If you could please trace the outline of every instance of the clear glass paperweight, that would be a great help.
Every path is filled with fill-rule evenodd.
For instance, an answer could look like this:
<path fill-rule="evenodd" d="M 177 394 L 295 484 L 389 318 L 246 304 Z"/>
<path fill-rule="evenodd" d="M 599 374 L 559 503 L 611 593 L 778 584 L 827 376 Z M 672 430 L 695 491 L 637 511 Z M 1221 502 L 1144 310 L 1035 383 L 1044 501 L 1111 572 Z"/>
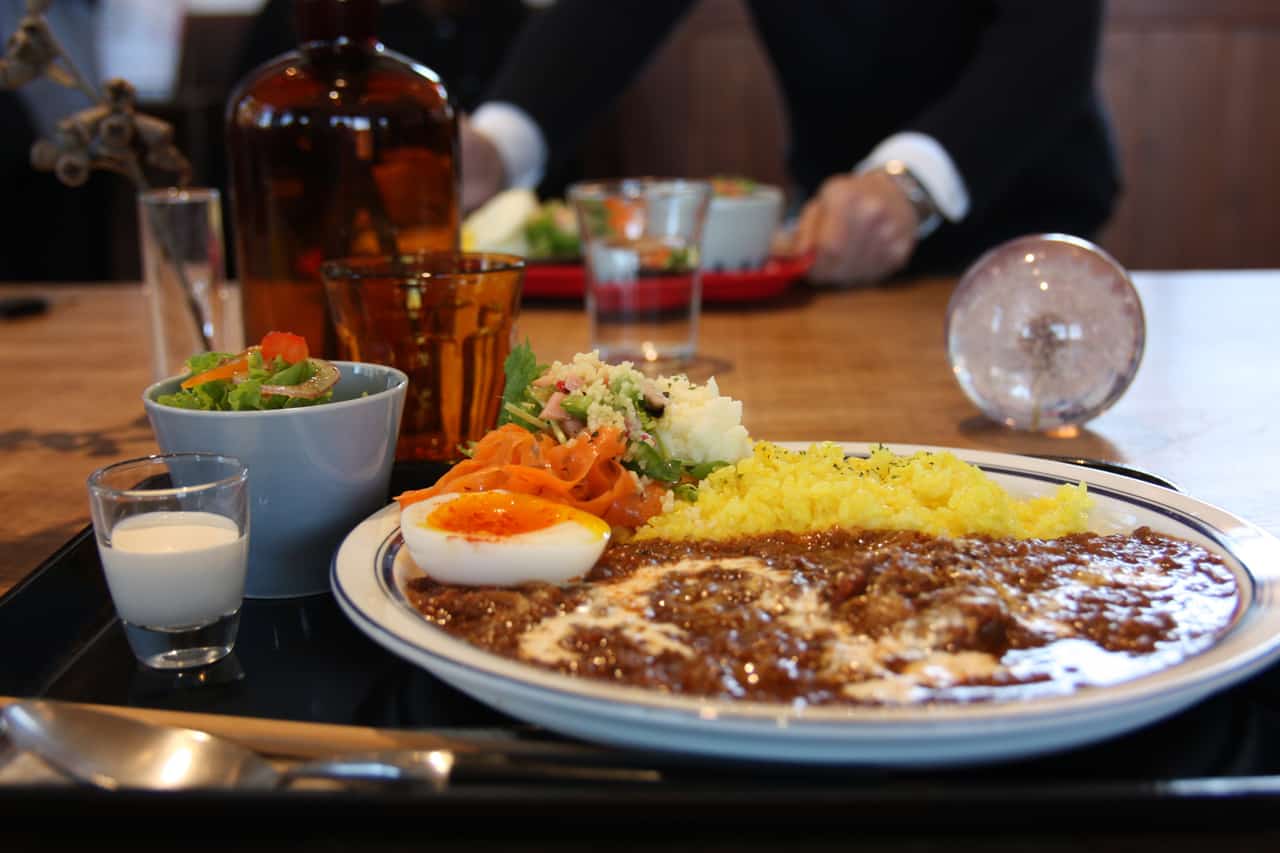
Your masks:
<path fill-rule="evenodd" d="M 1068 429 L 1092 419 L 1113 404 L 1128 387 L 1138 369 L 1145 342 L 1145 321 L 1140 299 L 1126 271 L 1102 249 L 1085 240 L 1068 235 L 1040 234 L 1017 238 L 988 251 L 967 270 L 951 296 L 946 321 L 948 355 L 954 374 L 966 394 L 989 418 L 1015 429 L 1050 432 Z"/>

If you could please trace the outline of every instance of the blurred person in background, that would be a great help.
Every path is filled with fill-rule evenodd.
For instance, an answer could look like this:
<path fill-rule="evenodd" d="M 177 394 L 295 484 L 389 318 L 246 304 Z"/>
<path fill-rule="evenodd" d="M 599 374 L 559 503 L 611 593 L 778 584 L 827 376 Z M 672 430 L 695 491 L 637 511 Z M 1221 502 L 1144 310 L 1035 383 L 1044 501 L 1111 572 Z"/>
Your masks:
<path fill-rule="evenodd" d="M 957 272 L 989 247 L 1024 233 L 1058 230 L 1090 238 L 1110 216 L 1119 190 L 1118 168 L 1095 80 L 1103 13 L 1102 0 L 1042 3 L 1019 0 L 854 0 L 807 4 L 748 0 L 751 16 L 778 75 L 790 120 L 789 170 L 807 200 L 783 250 L 816 254 L 810 280 L 830 284 L 876 283 L 898 273 Z M 576 143 L 593 118 L 622 92 L 691 6 L 691 0 L 558 0 L 528 25 L 483 102 L 463 125 L 463 205 L 467 212 L 508 187 L 532 186 Z"/>
<path fill-rule="evenodd" d="M 117 176 L 95 171 L 83 187 L 66 187 L 51 173 L 35 171 L 29 155 L 34 141 L 52 136 L 59 121 L 92 104 L 85 93 L 39 78 L 14 90 L 0 88 L 0 191 L 4 192 L 0 216 L 0 281 L 92 281 L 111 278 L 113 233 L 108 212 Z M 45 15 L 51 29 L 81 73 L 96 86 L 100 84 L 97 52 L 96 7 L 94 0 L 57 0 Z M 8 39 L 27 10 L 26 0 L 0 0 L 0 38 Z"/>

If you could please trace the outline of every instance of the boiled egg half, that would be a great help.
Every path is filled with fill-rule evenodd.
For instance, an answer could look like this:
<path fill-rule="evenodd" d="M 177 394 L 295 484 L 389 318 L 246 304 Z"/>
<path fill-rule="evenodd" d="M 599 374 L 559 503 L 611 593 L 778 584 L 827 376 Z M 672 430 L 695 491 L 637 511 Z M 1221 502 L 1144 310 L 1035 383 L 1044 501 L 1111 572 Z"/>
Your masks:
<path fill-rule="evenodd" d="M 536 581 L 558 584 L 586 574 L 601 555 L 611 536 L 610 526 L 595 515 L 540 497 L 500 490 L 437 495 L 404 508 L 401 513 L 401 534 L 412 559 L 428 576 L 444 584 L 511 586 Z"/>

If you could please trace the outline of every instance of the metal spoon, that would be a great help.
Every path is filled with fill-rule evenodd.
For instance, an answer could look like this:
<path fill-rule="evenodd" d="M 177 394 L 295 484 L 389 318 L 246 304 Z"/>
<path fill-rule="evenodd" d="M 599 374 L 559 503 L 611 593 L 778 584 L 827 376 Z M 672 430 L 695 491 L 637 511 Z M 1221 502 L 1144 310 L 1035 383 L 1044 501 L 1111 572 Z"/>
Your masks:
<path fill-rule="evenodd" d="M 13 744 L 37 755 L 56 768 L 81 781 L 106 789 L 182 790 L 195 788 L 278 789 L 300 779 L 417 783 L 439 792 L 463 777 L 478 781 L 607 782 L 654 782 L 661 776 L 652 770 L 556 763 L 553 754 L 496 752 L 457 752 L 449 750 L 399 751 L 348 755 L 302 763 L 280 771 L 259 754 L 230 741 L 197 730 L 155 725 L 61 703 L 33 700 L 6 706 L 0 717 Z"/>

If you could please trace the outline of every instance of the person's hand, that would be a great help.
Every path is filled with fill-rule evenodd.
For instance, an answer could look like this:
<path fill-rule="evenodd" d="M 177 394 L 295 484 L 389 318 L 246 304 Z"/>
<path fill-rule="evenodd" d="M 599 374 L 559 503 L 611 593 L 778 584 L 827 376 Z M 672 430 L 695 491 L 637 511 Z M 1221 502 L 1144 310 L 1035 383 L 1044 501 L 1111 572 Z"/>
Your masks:
<path fill-rule="evenodd" d="M 816 283 L 848 285 L 881 281 L 904 267 L 917 245 L 917 215 L 909 199 L 891 179 L 882 173 L 874 171 L 862 174 L 842 174 L 828 178 L 802 212 L 792 240 L 792 250 L 800 255 L 813 251 L 815 259 L 808 278 Z"/>
<path fill-rule="evenodd" d="M 462 116 L 460 123 L 460 160 L 462 213 L 468 214 L 505 188 L 506 180 L 505 168 L 497 147 L 488 136 L 474 128 L 466 117 Z"/>

